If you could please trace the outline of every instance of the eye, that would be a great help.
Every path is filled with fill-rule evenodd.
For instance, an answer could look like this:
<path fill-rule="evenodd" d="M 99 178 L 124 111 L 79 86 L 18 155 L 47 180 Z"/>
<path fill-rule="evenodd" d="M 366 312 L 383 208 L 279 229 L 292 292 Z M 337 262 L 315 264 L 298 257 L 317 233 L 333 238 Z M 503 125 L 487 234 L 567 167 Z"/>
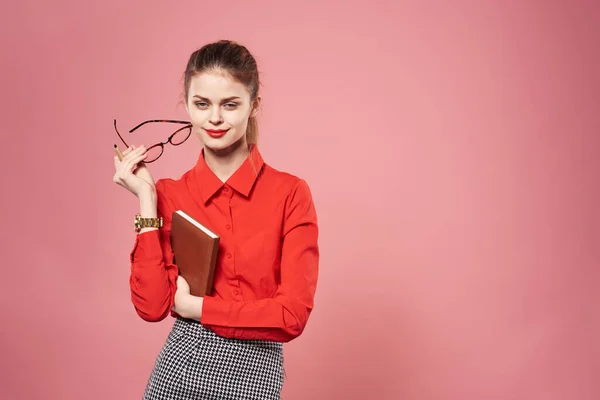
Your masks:
<path fill-rule="evenodd" d="M 208 106 L 209 105 L 205 102 L 196 102 L 195 105 L 200 108 L 204 108 Z"/>
<path fill-rule="evenodd" d="M 232 110 L 236 108 L 237 108 L 238 105 L 235 103 L 229 103 L 225 104 L 226 105 L 224 106 L 228 109 Z"/>

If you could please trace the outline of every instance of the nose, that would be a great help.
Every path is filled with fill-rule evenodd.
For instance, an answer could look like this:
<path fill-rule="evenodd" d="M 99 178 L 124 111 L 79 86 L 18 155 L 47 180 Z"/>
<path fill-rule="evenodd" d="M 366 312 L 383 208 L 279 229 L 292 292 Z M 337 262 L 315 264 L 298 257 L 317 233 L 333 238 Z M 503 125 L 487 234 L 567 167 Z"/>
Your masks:
<path fill-rule="evenodd" d="M 212 125 L 216 126 L 220 125 L 223 121 L 222 115 L 221 115 L 220 111 L 220 107 L 214 107 L 211 115 L 209 121 Z"/>

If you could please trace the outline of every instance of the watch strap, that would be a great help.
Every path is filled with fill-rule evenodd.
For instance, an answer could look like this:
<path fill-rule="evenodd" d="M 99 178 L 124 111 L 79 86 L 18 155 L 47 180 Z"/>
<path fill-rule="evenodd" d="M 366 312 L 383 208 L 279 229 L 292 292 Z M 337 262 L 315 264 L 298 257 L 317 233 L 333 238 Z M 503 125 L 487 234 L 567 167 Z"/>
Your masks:
<path fill-rule="evenodd" d="M 135 215 L 134 224 L 134 229 L 138 232 L 144 228 L 163 228 L 163 217 L 153 218 L 144 218 L 139 213 Z"/>

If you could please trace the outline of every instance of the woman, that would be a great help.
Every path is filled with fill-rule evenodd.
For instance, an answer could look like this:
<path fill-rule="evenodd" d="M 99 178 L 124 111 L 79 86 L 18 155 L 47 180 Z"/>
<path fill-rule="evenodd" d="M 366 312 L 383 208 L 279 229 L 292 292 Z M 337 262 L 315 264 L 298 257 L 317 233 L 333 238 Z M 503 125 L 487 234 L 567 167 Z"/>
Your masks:
<path fill-rule="evenodd" d="M 190 56 L 184 77 L 184 96 L 193 131 L 203 144 L 196 165 L 179 179 L 161 179 L 155 183 L 144 161 L 149 154 L 144 146 L 126 148 L 122 160 L 115 156 L 115 182 L 139 197 L 141 217 L 158 222 L 161 217 L 163 226 L 139 229 L 131 255 L 130 284 L 133 304 L 140 317 L 147 321 L 161 321 L 170 314 L 175 317 L 174 326 L 157 358 L 146 388 L 143 399 L 279 399 L 283 381 L 282 343 L 298 337 L 303 331 L 312 309 L 317 280 L 319 255 L 317 218 L 309 188 L 304 180 L 277 170 L 264 163 L 256 145 L 257 131 L 256 114 L 260 106 L 259 77 L 255 60 L 245 47 L 230 41 L 221 41 L 203 46 Z M 221 238 L 212 295 L 203 297 L 191 296 L 187 282 L 177 273 L 169 238 L 172 211 L 183 210 L 218 234 Z"/>

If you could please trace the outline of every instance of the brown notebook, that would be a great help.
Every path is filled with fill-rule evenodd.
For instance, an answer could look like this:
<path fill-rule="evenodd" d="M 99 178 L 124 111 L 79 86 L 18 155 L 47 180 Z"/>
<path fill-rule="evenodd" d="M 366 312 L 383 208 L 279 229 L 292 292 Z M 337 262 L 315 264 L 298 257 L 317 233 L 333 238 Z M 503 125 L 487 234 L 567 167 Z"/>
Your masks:
<path fill-rule="evenodd" d="M 217 257 L 220 237 L 203 225 L 181 210 L 173 211 L 172 217 L 171 232 L 170 236 L 171 244 L 174 254 L 174 263 L 178 266 L 180 275 L 187 281 L 190 287 L 190 293 L 195 296 L 201 296 L 210 295 L 212 291 L 214 273 Z"/>

